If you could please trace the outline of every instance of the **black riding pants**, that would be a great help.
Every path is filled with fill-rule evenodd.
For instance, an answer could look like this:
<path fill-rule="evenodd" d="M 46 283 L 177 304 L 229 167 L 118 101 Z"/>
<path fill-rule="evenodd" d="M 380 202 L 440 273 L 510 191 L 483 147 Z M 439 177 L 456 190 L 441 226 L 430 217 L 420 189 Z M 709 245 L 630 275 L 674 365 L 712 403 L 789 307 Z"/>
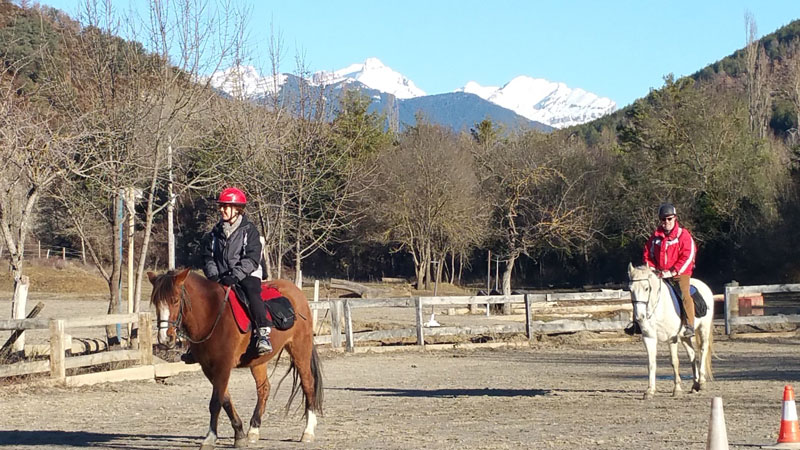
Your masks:
<path fill-rule="evenodd" d="M 239 282 L 239 283 L 247 298 L 247 303 L 249 307 L 250 314 L 256 328 L 273 327 L 273 322 L 266 317 L 266 310 L 264 302 L 261 299 L 261 281 L 258 277 L 248 276 Z"/>

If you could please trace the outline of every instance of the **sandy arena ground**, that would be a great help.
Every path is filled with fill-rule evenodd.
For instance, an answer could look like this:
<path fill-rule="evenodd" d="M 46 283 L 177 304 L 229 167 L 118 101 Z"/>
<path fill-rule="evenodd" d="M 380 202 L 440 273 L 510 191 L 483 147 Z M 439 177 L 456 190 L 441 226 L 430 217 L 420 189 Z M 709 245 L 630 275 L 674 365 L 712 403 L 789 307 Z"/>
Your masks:
<path fill-rule="evenodd" d="M 344 355 L 322 350 L 325 415 L 320 418 L 315 444 L 297 444 L 305 423 L 294 408 L 288 417 L 281 415 L 288 388 L 283 386 L 268 404 L 260 442 L 250 448 L 399 449 L 419 448 L 546 449 L 705 449 L 712 396 L 723 397 L 730 448 L 755 448 L 775 442 L 780 425 L 783 385 L 800 380 L 800 338 L 730 340 L 717 336 L 715 367 L 716 379 L 705 392 L 672 399 L 667 347 L 660 347 L 657 397 L 651 401 L 640 400 L 647 383 L 644 347 L 637 341 L 582 343 L 578 340 L 554 339 L 515 348 L 420 351 Z M 0 387 L 0 449 L 66 449 L 77 448 L 116 449 L 197 449 L 208 425 L 209 382 L 198 372 L 181 374 L 158 382 L 126 382 L 78 388 L 37 388 L 14 386 Z M 253 382 L 248 370 L 235 370 L 230 387 L 235 406 L 246 422 L 256 401 Z M 224 411 L 220 420 L 220 449 L 233 447 L 232 431 Z M 282 362 L 271 378 L 274 386 L 285 367 Z M 682 353 L 684 380 L 691 372 Z"/>
<path fill-rule="evenodd" d="M 433 448 L 528 449 L 705 449 L 712 396 L 722 396 L 730 448 L 754 448 L 775 443 L 779 429 L 784 384 L 800 384 L 800 334 L 785 338 L 731 339 L 716 335 L 714 367 L 716 378 L 703 393 L 671 398 L 672 381 L 666 344 L 659 346 L 658 395 L 653 401 L 640 400 L 647 384 L 646 356 L 643 344 L 620 333 L 605 341 L 590 333 L 540 338 L 531 345 L 518 338 L 504 348 L 459 348 L 421 352 L 412 345 L 395 352 L 339 354 L 320 347 L 325 385 L 324 414 L 319 420 L 316 442 L 307 446 L 297 443 L 303 429 L 302 411 L 293 408 L 287 418 L 282 414 L 289 386 L 283 386 L 267 406 L 261 440 L 250 448 L 411 449 Z M 197 449 L 207 430 L 210 383 L 197 371 L 154 382 L 125 382 L 77 388 L 49 388 L 22 386 L 0 386 L 0 449 Z M 40 317 L 81 317 L 105 314 L 108 305 L 101 295 L 93 297 L 30 293 L 28 311 L 40 300 L 46 303 Z M 235 370 L 229 387 L 239 415 L 247 422 L 255 402 L 255 386 L 248 370 Z M 414 324 L 408 310 L 360 310 L 353 316 L 357 323 L 394 327 Z M 220 420 L 220 449 L 233 447 L 230 424 L 223 411 Z M 480 316 L 436 316 L 443 325 L 481 321 Z M 681 350 L 683 385 L 688 392 L 691 370 Z M 83 329 L 72 334 L 76 337 L 102 337 L 104 329 Z M 28 343 L 45 343 L 46 331 L 28 334 Z M 271 377 L 273 388 L 286 369 L 283 361 Z M 10 311 L 9 294 L 0 296 L 0 311 Z M 508 316 L 494 320 L 521 320 Z"/>

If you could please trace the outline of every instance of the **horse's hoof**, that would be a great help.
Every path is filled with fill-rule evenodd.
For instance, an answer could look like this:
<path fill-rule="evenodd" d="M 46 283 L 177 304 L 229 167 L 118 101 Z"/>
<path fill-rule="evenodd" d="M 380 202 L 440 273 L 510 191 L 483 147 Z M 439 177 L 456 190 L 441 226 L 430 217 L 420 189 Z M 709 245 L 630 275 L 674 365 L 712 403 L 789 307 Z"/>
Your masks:
<path fill-rule="evenodd" d="M 308 443 L 313 442 L 315 438 L 314 434 L 308 433 L 304 433 L 301 439 L 301 442 Z"/>
<path fill-rule="evenodd" d="M 251 428 L 247 436 L 248 443 L 253 444 L 257 443 L 259 441 L 260 437 L 260 433 L 258 429 L 255 429 Z"/>
<path fill-rule="evenodd" d="M 705 387 L 704 383 L 694 382 L 692 388 L 692 392 L 699 392 L 705 388 Z"/>
<path fill-rule="evenodd" d="M 653 398 L 654 397 L 654 393 L 648 391 L 644 393 L 643 400 L 649 400 Z"/>
<path fill-rule="evenodd" d="M 246 448 L 248 445 L 248 439 L 247 437 L 243 437 L 241 438 L 235 439 L 234 443 L 234 447 L 237 448 Z"/>
<path fill-rule="evenodd" d="M 205 444 L 205 443 L 200 446 L 200 450 L 213 450 L 215 449 L 215 445 L 213 444 Z"/>

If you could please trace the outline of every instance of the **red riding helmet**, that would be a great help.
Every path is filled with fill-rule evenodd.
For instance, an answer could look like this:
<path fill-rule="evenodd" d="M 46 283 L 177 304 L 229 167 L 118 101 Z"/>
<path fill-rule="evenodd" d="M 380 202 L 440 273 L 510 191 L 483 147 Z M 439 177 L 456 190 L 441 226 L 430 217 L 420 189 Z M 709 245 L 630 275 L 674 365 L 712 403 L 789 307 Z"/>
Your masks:
<path fill-rule="evenodd" d="M 230 187 L 225 189 L 220 193 L 217 203 L 221 204 L 246 205 L 247 201 L 245 194 L 239 189 L 234 187 Z"/>

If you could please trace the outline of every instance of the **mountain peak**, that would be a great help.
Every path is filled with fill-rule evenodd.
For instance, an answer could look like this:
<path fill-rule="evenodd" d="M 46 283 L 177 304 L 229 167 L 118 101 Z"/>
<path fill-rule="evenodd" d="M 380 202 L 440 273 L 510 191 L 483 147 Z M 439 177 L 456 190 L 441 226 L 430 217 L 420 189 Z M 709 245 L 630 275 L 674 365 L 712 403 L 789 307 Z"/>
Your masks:
<path fill-rule="evenodd" d="M 266 94 L 273 94 L 279 91 L 281 86 L 286 80 L 287 76 L 284 74 L 279 74 L 276 79 L 270 76 L 260 76 L 258 71 L 255 67 L 247 65 L 240 65 L 216 72 L 210 76 L 210 85 L 237 97 L 249 97 L 258 96 Z"/>
<path fill-rule="evenodd" d="M 321 71 L 314 74 L 312 79 L 315 84 L 332 84 L 347 80 L 357 81 L 370 88 L 391 94 L 400 99 L 414 98 L 427 95 L 409 79 L 387 66 L 378 58 L 370 57 L 362 63 L 353 64 L 342 69 L 331 72 Z"/>
<path fill-rule="evenodd" d="M 564 83 L 554 82 L 544 79 L 520 75 L 507 82 L 502 88 L 492 87 L 484 87 L 473 81 L 458 90 L 475 94 L 493 103 L 516 112 L 526 118 L 558 128 L 562 128 L 586 122 L 612 112 L 616 109 L 616 104 L 611 99 L 603 98 L 579 88 L 570 88 Z"/>

